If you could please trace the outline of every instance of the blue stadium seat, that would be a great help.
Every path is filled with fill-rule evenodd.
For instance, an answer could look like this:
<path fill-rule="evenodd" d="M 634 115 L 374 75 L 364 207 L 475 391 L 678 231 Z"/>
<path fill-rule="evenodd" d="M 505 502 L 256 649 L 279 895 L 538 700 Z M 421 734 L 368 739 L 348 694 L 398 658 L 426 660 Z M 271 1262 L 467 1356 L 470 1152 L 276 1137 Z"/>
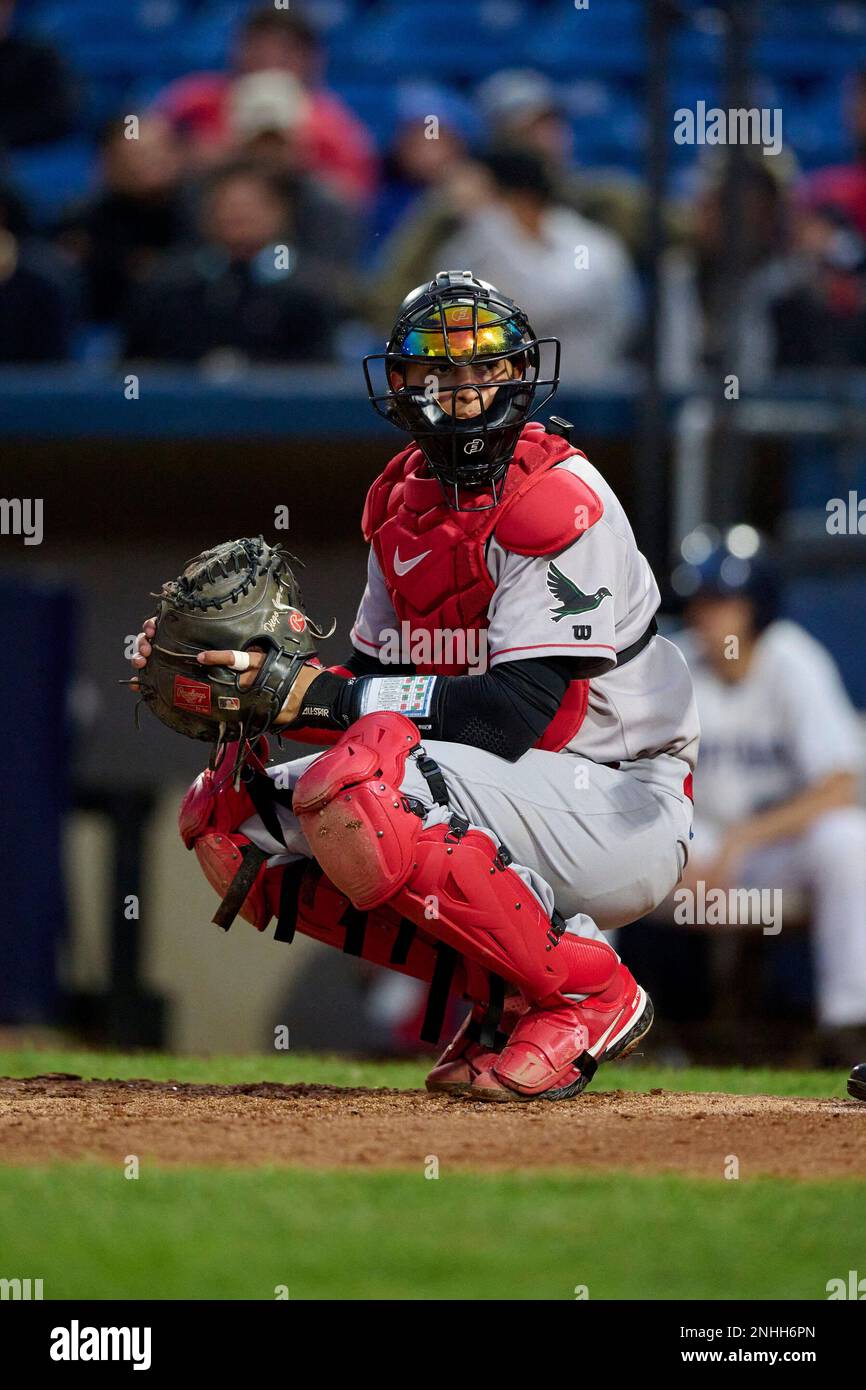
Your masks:
<path fill-rule="evenodd" d="M 90 185 L 94 167 L 94 149 L 90 142 L 82 138 L 75 137 L 37 148 L 10 152 L 7 158 L 9 178 L 24 198 L 35 221 L 41 226 L 48 226 L 55 220 L 70 201 L 86 193 Z"/>
<path fill-rule="evenodd" d="M 183 0 L 102 0 L 76 0 L 72 5 L 60 0 L 42 0 L 32 9 L 27 28 L 55 39 L 64 46 L 69 45 L 73 47 L 101 39 L 107 42 L 135 38 L 144 43 L 162 40 L 187 23 L 193 11 Z"/>
<path fill-rule="evenodd" d="M 577 74 L 594 76 L 640 74 L 646 66 L 646 38 L 645 7 L 633 0 L 610 0 L 604 5 L 592 5 L 585 11 L 567 5 L 557 6 L 547 15 L 539 14 L 529 33 L 524 62 L 558 74 Z"/>
<path fill-rule="evenodd" d="M 761 28 L 766 35 L 785 40 L 796 39 L 811 41 L 817 38 L 835 37 L 844 41 L 866 34 L 866 9 L 854 0 L 839 0 L 829 3 L 793 4 L 788 0 L 763 0 L 761 15 Z"/>
<path fill-rule="evenodd" d="M 157 71 L 189 71 L 222 64 L 235 16 L 220 5 L 203 14 L 183 0 L 77 0 L 74 5 L 48 0 L 38 6 L 28 27 L 55 42 L 77 71 L 97 81 L 139 77 Z"/>
<path fill-rule="evenodd" d="M 633 170 L 640 167 L 644 158 L 645 118 L 642 102 L 636 92 L 623 83 L 606 82 L 595 78 L 578 79 L 564 86 L 563 93 L 573 132 L 575 157 L 580 165 L 617 165 Z"/>
<path fill-rule="evenodd" d="M 306 18 L 317 30 L 323 41 L 327 44 L 332 36 L 341 30 L 345 30 L 361 22 L 364 8 L 364 0 L 304 0 L 303 11 Z"/>
<path fill-rule="evenodd" d="M 842 163 L 853 156 L 852 142 L 846 128 L 844 108 L 844 84 L 833 83 L 818 87 L 808 95 L 801 95 L 796 99 L 782 98 L 784 142 L 793 149 L 804 169 L 809 170 L 832 164 Z"/>
<path fill-rule="evenodd" d="M 397 110 L 397 92 L 391 84 L 365 82 L 335 82 L 335 89 L 351 109 L 369 129 L 378 147 L 383 150 L 387 147 L 395 126 Z"/>
<path fill-rule="evenodd" d="M 711 77 L 719 73 L 724 59 L 724 40 L 720 29 L 714 27 L 688 26 L 675 33 L 671 47 L 673 64 L 678 72 L 687 72 L 693 77 Z"/>
<path fill-rule="evenodd" d="M 232 44 L 236 28 L 235 16 L 228 10 L 222 8 L 218 14 L 211 13 L 184 24 L 171 41 L 160 46 L 159 69 L 166 78 L 180 77 L 195 72 L 222 70 L 228 66 Z"/>
<path fill-rule="evenodd" d="M 414 6 L 389 2 L 331 36 L 329 71 L 346 79 L 361 71 L 394 78 L 404 76 L 442 80 L 462 78 L 475 81 L 499 67 L 526 64 L 524 46 L 530 10 L 524 0 L 482 0 L 474 5 L 461 0 L 440 0 L 435 6 Z"/>
<path fill-rule="evenodd" d="M 759 39 L 754 49 L 754 61 L 757 68 L 777 77 L 826 78 L 834 74 L 840 76 L 858 66 L 866 66 L 866 34 L 853 34 L 845 39 L 837 34 L 815 34 L 810 37 L 781 37 L 767 35 Z"/>

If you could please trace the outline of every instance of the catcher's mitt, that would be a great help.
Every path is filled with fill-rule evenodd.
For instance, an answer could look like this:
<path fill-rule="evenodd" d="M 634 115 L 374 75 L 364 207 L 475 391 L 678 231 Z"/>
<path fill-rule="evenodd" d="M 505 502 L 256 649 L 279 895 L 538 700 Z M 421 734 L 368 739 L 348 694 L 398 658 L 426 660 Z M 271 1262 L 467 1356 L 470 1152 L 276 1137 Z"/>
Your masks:
<path fill-rule="evenodd" d="M 280 546 L 271 547 L 261 537 L 224 542 L 189 561 L 179 577 L 163 585 L 156 615 L 157 629 L 148 663 L 136 677 L 143 702 L 164 724 L 188 737 L 217 743 L 214 762 L 227 742 L 238 742 L 239 763 L 250 746 L 276 719 L 302 666 L 316 654 L 315 640 L 324 635 L 304 614 L 299 588 L 289 561 L 295 559 Z M 195 659 L 204 650 L 240 650 L 260 646 L 266 656 L 251 685 L 241 689 L 239 670 L 225 666 L 204 666 Z"/>

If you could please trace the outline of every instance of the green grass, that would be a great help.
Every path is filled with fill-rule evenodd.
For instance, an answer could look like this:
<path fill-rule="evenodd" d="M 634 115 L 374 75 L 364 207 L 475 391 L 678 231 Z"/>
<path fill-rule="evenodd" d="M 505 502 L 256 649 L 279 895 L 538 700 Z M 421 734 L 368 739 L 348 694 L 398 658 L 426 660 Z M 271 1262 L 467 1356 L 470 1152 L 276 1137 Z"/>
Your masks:
<path fill-rule="evenodd" d="M 58 1047 L 0 1049 L 0 1076 L 24 1077 L 49 1072 L 69 1072 L 86 1077 L 126 1079 L 135 1078 L 228 1084 L 242 1084 L 263 1081 L 322 1083 L 342 1086 L 412 1088 L 422 1087 L 430 1060 L 366 1061 L 320 1054 L 282 1053 L 201 1057 L 156 1053 L 131 1053 L 97 1052 Z M 641 1092 L 658 1086 L 671 1091 L 711 1091 L 740 1094 L 798 1095 L 815 1097 L 844 1096 L 847 1076 L 840 1071 L 796 1071 L 760 1069 L 690 1067 L 678 1069 L 646 1065 L 634 1060 L 601 1069 L 592 1090 L 621 1089 Z"/>
<path fill-rule="evenodd" d="M 145 1162 L 138 1180 L 126 1180 L 119 1164 L 76 1163 L 26 1168 L 0 1166 L 0 1277 L 43 1278 L 46 1298 L 111 1298 L 272 1299 L 283 1284 L 292 1299 L 572 1299 L 577 1285 L 587 1285 L 591 1299 L 824 1298 L 826 1280 L 866 1267 L 866 1189 L 857 1183 L 754 1180 L 745 1183 L 655 1175 L 542 1172 L 476 1174 L 443 1170 L 439 1180 L 426 1180 L 422 1171 L 162 1168 Z M 0 1075 L 24 1076 L 56 1071 L 103 1077 L 233 1083 L 267 1080 L 358 1086 L 419 1087 L 429 1064 L 424 1059 L 382 1063 L 304 1054 L 186 1057 L 156 1053 L 118 1054 L 51 1046 L 0 1050 Z M 630 1063 L 605 1069 L 593 1086 L 842 1097 L 845 1078 L 837 1073 L 695 1068 L 677 1070 Z"/>
<path fill-rule="evenodd" d="M 274 1299 L 277 1286 L 286 1285 L 291 1299 L 574 1299 L 577 1285 L 586 1285 L 591 1299 L 826 1298 L 826 1281 L 866 1267 L 866 1192 L 858 1183 L 731 1182 L 662 1177 L 580 1176 L 551 1173 L 476 1175 L 443 1172 L 438 1181 L 408 1172 L 169 1170 L 145 1165 L 138 1180 L 125 1180 L 120 1168 L 75 1164 L 31 1169 L 0 1168 L 0 1223 L 3 1277 L 43 1278 L 45 1298 L 107 1298 Z"/>

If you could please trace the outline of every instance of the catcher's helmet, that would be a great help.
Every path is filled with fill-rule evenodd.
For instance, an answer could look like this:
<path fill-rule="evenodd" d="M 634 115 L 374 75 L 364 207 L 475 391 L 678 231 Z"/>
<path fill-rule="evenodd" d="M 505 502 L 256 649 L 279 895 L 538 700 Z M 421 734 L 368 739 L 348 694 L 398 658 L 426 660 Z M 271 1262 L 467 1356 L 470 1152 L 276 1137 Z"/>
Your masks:
<path fill-rule="evenodd" d="M 746 597 L 753 605 L 756 631 L 760 631 L 779 616 L 781 604 L 780 575 L 766 539 L 750 525 L 740 524 L 729 529 L 723 537 L 712 527 L 701 526 L 686 537 L 681 546 L 682 561 L 673 571 L 670 584 L 681 605 L 705 595 Z"/>
<path fill-rule="evenodd" d="M 524 312 L 503 294 L 468 271 L 440 271 L 431 282 L 415 288 L 404 301 L 384 353 L 367 355 L 363 363 L 369 398 L 377 412 L 412 436 L 422 449 L 430 468 L 444 486 L 449 503 L 458 510 L 481 510 L 498 504 L 502 482 L 524 423 L 550 399 L 558 386 L 560 345 L 556 338 L 536 338 Z M 477 379 L 446 387 L 439 385 L 439 372 L 478 366 Z M 477 406 L 472 413 L 457 414 L 457 392 L 477 394 Z M 473 508 L 461 494 L 462 489 L 488 489 L 492 498 Z M 553 359 L 550 375 L 541 377 L 541 348 L 549 344 Z M 378 391 L 370 369 L 376 363 L 385 388 Z M 428 369 L 411 384 L 408 375 L 411 366 Z M 547 388 L 537 401 L 538 388 Z"/>

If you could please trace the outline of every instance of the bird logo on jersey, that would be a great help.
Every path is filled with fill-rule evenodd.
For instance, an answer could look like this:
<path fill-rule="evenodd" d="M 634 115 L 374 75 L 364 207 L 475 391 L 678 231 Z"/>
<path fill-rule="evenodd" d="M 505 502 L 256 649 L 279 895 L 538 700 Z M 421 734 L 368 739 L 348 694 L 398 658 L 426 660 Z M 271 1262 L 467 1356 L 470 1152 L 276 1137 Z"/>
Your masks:
<path fill-rule="evenodd" d="M 559 609 L 550 609 L 554 623 L 565 617 L 578 615 L 596 610 L 605 598 L 612 596 L 610 590 L 602 586 L 593 594 L 586 594 L 553 563 L 549 563 L 547 575 L 547 585 L 551 594 L 561 606 Z"/>

